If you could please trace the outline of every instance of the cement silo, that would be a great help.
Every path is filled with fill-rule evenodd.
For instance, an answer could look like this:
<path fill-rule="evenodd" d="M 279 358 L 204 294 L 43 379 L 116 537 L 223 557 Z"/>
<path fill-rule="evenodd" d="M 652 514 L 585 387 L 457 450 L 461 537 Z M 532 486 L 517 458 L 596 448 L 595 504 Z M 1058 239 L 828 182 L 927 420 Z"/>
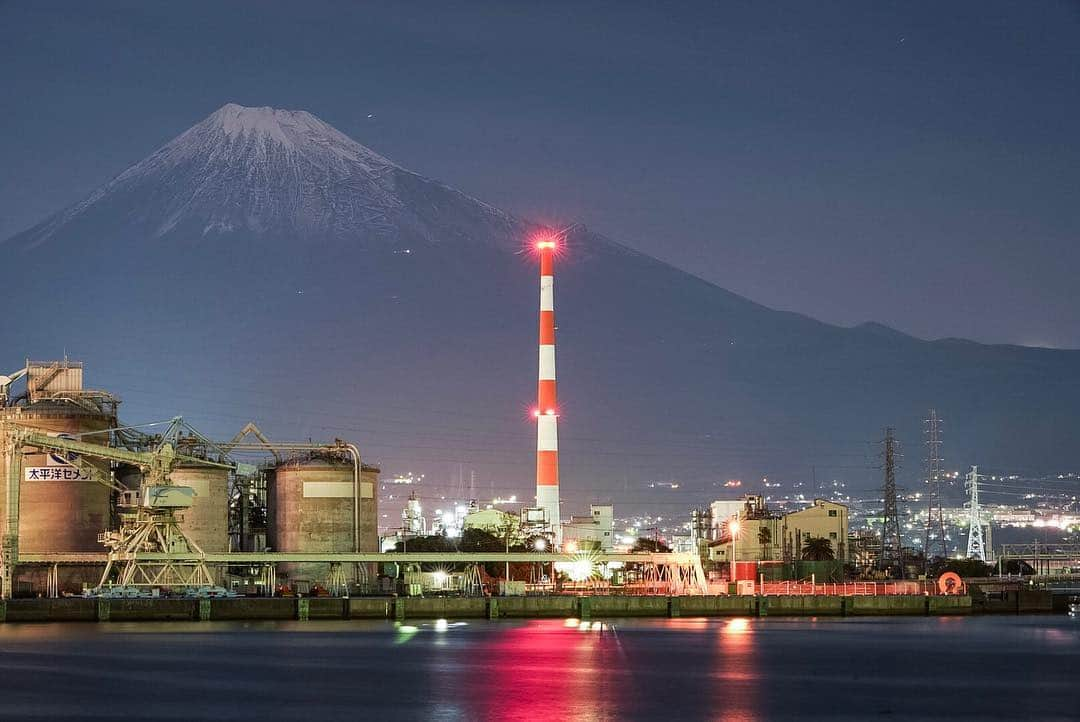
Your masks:
<path fill-rule="evenodd" d="M 179 526 L 186 536 L 205 553 L 221 553 L 229 551 L 228 506 L 229 502 L 228 489 L 229 471 L 224 468 L 181 465 L 175 468 L 170 475 L 171 482 L 175 485 L 191 487 L 196 491 L 192 506 L 182 511 Z"/>
<path fill-rule="evenodd" d="M 268 545 L 272 551 L 289 552 L 378 552 L 376 487 L 379 469 L 362 465 L 358 479 L 353 460 L 348 454 L 327 451 L 310 453 L 284 461 L 275 467 L 270 479 Z M 328 563 L 284 563 L 279 565 L 278 574 L 283 582 L 307 581 L 326 585 L 330 571 Z M 349 581 L 359 581 L 356 565 L 346 564 L 341 567 Z"/>
<path fill-rule="evenodd" d="M 74 465 L 75 459 L 59 453 L 30 453 L 23 456 L 23 478 L 20 491 L 20 551 L 27 553 L 72 552 L 104 552 L 97 536 L 110 525 L 111 491 L 105 486 L 89 479 L 82 469 Z M 96 433 L 115 426 L 115 418 L 71 402 L 61 401 L 43 401 L 26 406 L 3 409 L 3 420 L 45 431 L 53 435 L 73 438 L 91 443 L 104 443 L 109 435 Z M 108 462 L 92 459 L 86 459 L 103 477 L 108 475 Z M 6 501 L 0 500 L 6 514 Z M 7 467 L 5 463 L 3 474 L 6 480 Z"/>
<path fill-rule="evenodd" d="M 184 463 L 172 469 L 170 476 L 171 484 L 193 488 L 195 493 L 191 506 L 175 513 L 179 520 L 179 526 L 189 540 L 194 542 L 204 553 L 221 553 L 229 551 L 229 469 Z M 120 485 L 133 491 L 139 491 L 143 482 L 143 473 L 136 467 L 122 464 L 114 473 Z"/>
<path fill-rule="evenodd" d="M 104 553 L 104 549 L 97 536 L 111 526 L 112 491 L 89 477 L 86 468 L 91 467 L 103 478 L 110 474 L 108 462 L 91 458 L 80 459 L 60 453 L 25 453 L 22 460 L 23 476 L 20 485 L 19 553 Z M 116 427 L 116 399 L 107 393 L 82 390 L 82 365 L 74 362 L 59 362 L 51 364 L 28 364 L 27 394 L 0 409 L 0 420 L 95 444 L 108 445 L 109 435 L 105 430 Z M 79 591 L 84 583 L 97 584 L 101 568 L 73 567 L 59 570 L 60 591 Z M 32 567 L 19 568 L 19 580 L 33 583 L 33 588 L 21 591 L 41 591 L 42 581 Z M 8 465 L 4 451 L 0 451 L 0 488 L 6 488 Z M 0 519 L 7 513 L 5 495 L 0 493 Z"/>

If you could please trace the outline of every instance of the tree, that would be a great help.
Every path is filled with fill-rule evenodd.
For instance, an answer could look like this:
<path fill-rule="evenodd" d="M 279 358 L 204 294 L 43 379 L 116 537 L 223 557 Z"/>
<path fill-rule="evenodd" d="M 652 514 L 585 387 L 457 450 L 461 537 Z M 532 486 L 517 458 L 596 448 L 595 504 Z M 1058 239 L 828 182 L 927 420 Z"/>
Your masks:
<path fill-rule="evenodd" d="M 639 537 L 630 551 L 635 552 L 666 553 L 671 553 L 671 548 L 662 542 L 648 538 Z"/>
<path fill-rule="evenodd" d="M 762 559 L 767 560 L 770 558 L 769 553 L 769 547 L 772 541 L 772 537 L 771 530 L 766 526 L 760 526 L 758 532 L 758 542 L 762 548 Z"/>
<path fill-rule="evenodd" d="M 979 578 L 992 576 L 993 566 L 976 559 L 950 559 L 935 557 L 930 566 L 930 574 L 935 578 L 947 572 L 953 572 L 964 578 Z"/>
<path fill-rule="evenodd" d="M 453 540 L 442 535 L 431 535 L 414 537 L 395 543 L 395 552 L 445 552 L 456 551 L 456 546 Z"/>
<path fill-rule="evenodd" d="M 505 540 L 484 530 L 475 528 L 465 528 L 462 533 L 458 545 L 458 550 L 464 552 L 504 552 L 506 548 Z"/>
<path fill-rule="evenodd" d="M 821 537 L 808 538 L 802 547 L 802 558 L 806 560 L 815 561 L 822 561 L 833 560 L 835 557 L 831 542 L 828 538 Z"/>

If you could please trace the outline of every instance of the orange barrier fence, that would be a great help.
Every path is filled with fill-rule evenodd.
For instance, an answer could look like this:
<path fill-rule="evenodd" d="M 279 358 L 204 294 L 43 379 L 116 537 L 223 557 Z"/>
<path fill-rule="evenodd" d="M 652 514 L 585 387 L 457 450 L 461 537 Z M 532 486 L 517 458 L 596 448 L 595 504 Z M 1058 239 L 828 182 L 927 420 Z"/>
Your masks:
<path fill-rule="evenodd" d="M 911 581 L 877 582 L 815 583 L 795 581 L 778 581 L 755 585 L 756 593 L 764 595 L 821 595 L 844 596 L 867 595 L 921 595 L 938 593 L 933 582 Z"/>

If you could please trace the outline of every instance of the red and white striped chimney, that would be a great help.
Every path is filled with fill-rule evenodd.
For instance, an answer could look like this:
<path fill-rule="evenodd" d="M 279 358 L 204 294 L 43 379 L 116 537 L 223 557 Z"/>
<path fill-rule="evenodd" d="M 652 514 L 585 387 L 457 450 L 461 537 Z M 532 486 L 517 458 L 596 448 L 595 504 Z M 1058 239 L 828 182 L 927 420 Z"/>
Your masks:
<path fill-rule="evenodd" d="M 540 257 L 539 367 L 538 384 L 538 404 L 535 414 L 537 421 L 537 437 L 536 498 L 537 506 L 545 510 L 547 519 L 556 537 L 556 543 L 561 543 L 557 420 L 558 416 L 555 367 L 555 329 L 553 295 L 553 271 L 556 242 L 552 236 L 539 240 L 536 244 Z"/>

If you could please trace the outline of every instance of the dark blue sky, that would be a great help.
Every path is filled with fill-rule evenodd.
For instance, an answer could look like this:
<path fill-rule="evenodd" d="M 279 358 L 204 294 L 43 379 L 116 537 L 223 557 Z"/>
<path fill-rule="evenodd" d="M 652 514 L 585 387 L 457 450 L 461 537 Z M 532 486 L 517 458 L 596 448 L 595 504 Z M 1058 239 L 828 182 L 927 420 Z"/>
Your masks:
<path fill-rule="evenodd" d="M 542 220 L 573 219 L 762 303 L 845 325 L 875 319 L 920 336 L 1080 347 L 1080 299 L 1075 280 L 1080 257 L 1080 4 L 1073 2 L 512 3 L 322 2 L 296 3 L 0 3 L 0 237 L 6 237 L 78 198 L 226 102 L 306 109 L 390 158 L 498 206 Z"/>

